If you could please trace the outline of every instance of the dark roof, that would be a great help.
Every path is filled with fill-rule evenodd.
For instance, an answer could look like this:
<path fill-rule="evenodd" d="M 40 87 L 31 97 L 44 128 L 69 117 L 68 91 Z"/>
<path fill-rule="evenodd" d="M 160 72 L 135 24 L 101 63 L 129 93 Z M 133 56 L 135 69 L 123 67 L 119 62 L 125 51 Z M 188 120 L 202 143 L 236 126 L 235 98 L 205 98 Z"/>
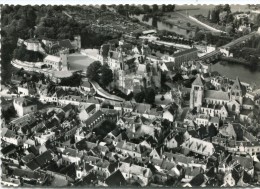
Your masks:
<path fill-rule="evenodd" d="M 36 147 L 35 146 L 31 146 L 27 149 L 29 151 L 27 152 L 33 153 L 36 157 L 39 153 Z"/>
<path fill-rule="evenodd" d="M 193 186 L 200 186 L 204 181 L 204 175 L 201 173 L 197 175 L 190 181 L 190 184 Z"/>
<path fill-rule="evenodd" d="M 198 74 L 197 78 L 193 81 L 192 85 L 203 86 L 204 86 L 204 81 L 202 79 L 200 74 Z"/>
<path fill-rule="evenodd" d="M 68 104 L 62 108 L 64 112 L 66 112 L 72 109 L 73 107 L 70 103 Z"/>
<path fill-rule="evenodd" d="M 108 169 L 110 173 L 112 173 L 117 169 L 115 168 L 119 167 L 119 163 L 117 162 L 113 163 L 110 163 Z"/>
<path fill-rule="evenodd" d="M 35 159 L 26 164 L 27 167 L 33 171 L 39 168 L 40 168 L 40 166 L 36 161 Z"/>
<path fill-rule="evenodd" d="M 73 49 L 73 47 L 69 39 L 65 39 L 60 41 L 59 42 L 59 46 L 70 49 Z"/>
<path fill-rule="evenodd" d="M 47 150 L 49 151 L 46 151 L 37 157 L 35 159 L 36 162 L 41 166 L 45 164 L 47 162 L 51 160 L 52 160 L 53 156 L 52 158 L 51 150 Z"/>
<path fill-rule="evenodd" d="M 33 100 L 26 97 L 20 97 L 13 100 L 20 105 L 24 106 L 23 107 L 27 106 L 36 105 L 36 104 Z"/>
<path fill-rule="evenodd" d="M 126 185 L 126 181 L 120 170 L 117 170 L 114 174 L 110 175 L 105 181 L 108 186 L 115 186 L 119 187 L 123 185 Z"/>
<path fill-rule="evenodd" d="M 96 112 L 85 121 L 86 125 L 89 125 L 101 116 L 105 114 L 101 111 L 99 110 Z"/>
<path fill-rule="evenodd" d="M 73 179 L 77 178 L 76 177 L 76 168 L 75 163 L 73 163 L 69 165 L 64 168 L 62 168 L 59 172 L 64 175 L 66 175 Z"/>
<path fill-rule="evenodd" d="M 13 144 L 11 144 L 1 149 L 1 153 L 4 155 L 15 152 L 16 150 L 16 146 Z"/>
<path fill-rule="evenodd" d="M 12 173 L 12 175 L 17 176 L 24 178 L 37 179 L 43 179 L 45 176 L 45 174 L 41 173 L 28 170 L 18 169 L 14 169 Z"/>
<path fill-rule="evenodd" d="M 94 104 L 89 105 L 86 109 L 87 114 L 88 113 L 92 111 L 96 108 L 96 105 Z"/>
<path fill-rule="evenodd" d="M 92 172 L 91 173 L 87 175 L 87 176 L 83 178 L 83 182 L 87 184 L 92 184 L 92 182 L 97 180 L 97 175 Z"/>

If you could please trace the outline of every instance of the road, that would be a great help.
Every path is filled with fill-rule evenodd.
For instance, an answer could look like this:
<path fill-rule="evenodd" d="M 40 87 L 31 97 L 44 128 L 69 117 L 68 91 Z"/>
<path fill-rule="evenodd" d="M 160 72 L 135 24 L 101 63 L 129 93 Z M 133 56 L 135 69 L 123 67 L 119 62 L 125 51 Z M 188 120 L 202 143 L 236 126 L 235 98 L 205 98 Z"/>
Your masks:
<path fill-rule="evenodd" d="M 93 87 L 94 89 L 97 93 L 99 95 L 111 100 L 118 101 L 122 102 L 125 101 L 125 100 L 117 96 L 110 94 L 104 90 L 104 89 L 100 87 L 98 83 L 93 81 L 89 81 Z"/>

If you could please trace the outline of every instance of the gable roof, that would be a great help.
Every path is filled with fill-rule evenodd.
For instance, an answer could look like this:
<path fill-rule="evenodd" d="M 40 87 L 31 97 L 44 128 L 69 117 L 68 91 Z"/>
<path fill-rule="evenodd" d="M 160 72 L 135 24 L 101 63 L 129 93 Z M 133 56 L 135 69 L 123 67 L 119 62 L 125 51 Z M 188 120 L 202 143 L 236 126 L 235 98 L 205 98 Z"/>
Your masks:
<path fill-rule="evenodd" d="M 117 171 L 108 177 L 105 181 L 108 186 L 115 186 L 119 187 L 123 185 L 126 185 L 127 183 L 125 179 L 120 170 L 117 170 Z"/>
<path fill-rule="evenodd" d="M 193 81 L 192 85 L 200 86 L 204 86 L 204 81 L 202 79 L 200 74 L 198 74 L 197 78 Z"/>
<path fill-rule="evenodd" d="M 209 142 L 195 138 L 191 137 L 189 139 L 184 142 L 181 146 L 184 148 L 188 149 L 194 152 L 202 155 L 209 156 L 213 154 L 214 152 L 214 147 L 212 143 L 210 142 Z"/>

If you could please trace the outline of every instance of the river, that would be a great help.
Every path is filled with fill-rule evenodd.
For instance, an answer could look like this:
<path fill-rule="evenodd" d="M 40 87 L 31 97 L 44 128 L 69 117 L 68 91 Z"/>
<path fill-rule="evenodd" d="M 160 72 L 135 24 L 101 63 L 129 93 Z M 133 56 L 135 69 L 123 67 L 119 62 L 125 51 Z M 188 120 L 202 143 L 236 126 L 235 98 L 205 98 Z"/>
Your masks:
<path fill-rule="evenodd" d="M 231 63 L 221 64 L 218 62 L 212 66 L 212 71 L 217 71 L 222 75 L 227 77 L 231 79 L 235 79 L 238 76 L 241 82 L 245 82 L 251 84 L 255 83 L 258 88 L 260 88 L 260 68 L 252 70 L 250 67 L 239 64 Z"/>
<path fill-rule="evenodd" d="M 172 24 L 165 23 L 160 21 L 157 21 L 157 29 L 160 30 L 165 30 L 169 31 L 174 32 L 179 35 L 181 35 L 187 38 L 191 38 L 194 37 L 195 33 L 194 31 L 184 29 Z M 140 14 L 142 15 L 132 15 L 130 16 L 136 18 L 141 22 L 147 24 L 151 26 L 153 26 L 153 18 L 148 18 L 148 20 L 146 21 L 143 20 L 144 15 Z"/>

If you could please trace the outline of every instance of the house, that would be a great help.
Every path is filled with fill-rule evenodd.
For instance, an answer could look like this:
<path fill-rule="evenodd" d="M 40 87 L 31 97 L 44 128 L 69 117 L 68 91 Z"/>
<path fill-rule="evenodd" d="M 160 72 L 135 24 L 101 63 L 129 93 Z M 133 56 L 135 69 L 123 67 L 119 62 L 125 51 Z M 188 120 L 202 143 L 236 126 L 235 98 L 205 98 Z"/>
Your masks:
<path fill-rule="evenodd" d="M 149 113 L 151 108 L 151 105 L 150 104 L 140 103 L 136 103 L 135 107 L 133 111 L 133 113 L 137 115 L 141 115 L 147 113 Z"/>
<path fill-rule="evenodd" d="M 246 110 L 253 110 L 254 108 L 255 102 L 250 98 L 243 98 L 243 103 L 242 108 Z"/>
<path fill-rule="evenodd" d="M 205 156 L 211 156 L 214 152 L 215 150 L 213 144 L 210 142 L 209 142 L 199 139 L 191 137 L 189 139 L 184 142 L 181 146 L 184 149 L 186 149 L 198 154 Z"/>
<path fill-rule="evenodd" d="M 90 173 L 93 172 L 94 166 L 95 165 L 90 165 L 89 163 L 81 162 L 77 167 L 76 172 L 77 178 L 80 179 L 84 178 L 86 176 Z"/>
<path fill-rule="evenodd" d="M 17 179 L 22 178 L 25 183 L 28 182 L 32 183 L 34 182 L 39 185 L 40 185 L 44 184 L 47 179 L 47 177 L 46 173 L 40 172 L 34 172 L 30 170 L 27 170 L 16 168 L 12 171 L 12 176 Z"/>
<path fill-rule="evenodd" d="M 232 175 L 231 171 L 227 171 L 229 172 L 226 172 L 223 179 L 223 183 L 222 187 L 231 187 L 235 186 L 236 183 L 235 180 Z"/>
<path fill-rule="evenodd" d="M 12 177 L 7 177 L 7 175 L 3 174 L 2 173 L 1 179 L 1 183 L 3 186 L 12 187 L 19 187 L 21 184 L 20 179 L 10 178 Z"/>
<path fill-rule="evenodd" d="M 91 116 L 92 108 L 93 106 L 95 108 L 95 104 L 94 106 L 92 105 L 89 106 L 89 107 L 85 109 L 86 108 L 81 109 L 79 115 L 79 117 L 80 121 L 84 122 L 85 121 Z"/>
<path fill-rule="evenodd" d="M 83 155 L 83 152 L 80 151 L 79 153 L 78 149 L 67 148 L 65 147 L 64 151 L 62 153 L 62 160 L 64 164 L 69 164 L 76 163 L 74 164 L 79 165 L 79 161 L 80 162 Z"/>
<path fill-rule="evenodd" d="M 173 122 L 176 116 L 177 111 L 178 109 L 178 107 L 175 103 L 171 105 L 172 106 L 167 107 L 165 111 L 163 113 L 163 118 L 169 120 L 171 122 Z"/>
<path fill-rule="evenodd" d="M 90 92 L 91 88 L 91 85 L 88 79 L 89 78 L 82 78 L 82 81 L 80 86 L 81 88 L 82 89 L 86 92 Z"/>
<path fill-rule="evenodd" d="M 254 114 L 253 110 L 250 110 L 245 109 L 241 110 L 241 111 L 239 115 L 239 120 L 242 122 L 252 123 L 252 120 L 254 116 Z"/>
<path fill-rule="evenodd" d="M 139 166 L 134 164 L 126 163 L 123 162 L 119 168 L 123 176 L 128 183 L 132 183 L 136 182 L 142 186 L 147 186 L 149 182 L 150 182 L 152 177 L 152 173 L 150 169 L 151 168 L 147 168 Z"/>
<path fill-rule="evenodd" d="M 181 51 L 180 51 L 174 54 L 170 57 L 165 55 L 162 60 L 165 62 L 174 62 L 176 66 L 179 66 L 180 67 L 183 62 L 187 62 L 191 60 L 195 60 L 197 58 L 198 54 L 198 50 L 195 48 L 191 48 L 193 49 L 189 49 Z"/>
<path fill-rule="evenodd" d="M 220 121 L 218 117 L 210 117 L 208 125 L 209 125 L 213 124 L 218 130 L 220 122 Z"/>
<path fill-rule="evenodd" d="M 27 82 L 23 84 L 18 86 L 17 89 L 18 87 L 18 94 L 19 94 L 26 96 L 30 96 L 28 95 L 32 96 L 36 94 L 36 88 L 34 83 L 30 82 Z"/>
<path fill-rule="evenodd" d="M 13 106 L 13 104 L 12 100 L 8 100 L 1 96 L 1 107 L 2 111 L 6 111 Z"/>
<path fill-rule="evenodd" d="M 234 139 L 240 141 L 238 140 L 243 140 L 243 132 L 244 134 L 242 127 L 243 126 L 239 123 L 227 123 L 229 124 L 225 126 L 220 129 L 219 132 L 222 135 L 228 137 L 232 137 Z"/>
<path fill-rule="evenodd" d="M 165 137 L 164 144 L 167 148 L 172 149 L 178 147 L 178 143 L 176 139 L 175 140 L 175 136 L 178 134 L 174 132 L 171 132 Z"/>
<path fill-rule="evenodd" d="M 129 142 L 124 141 L 120 141 L 119 143 L 118 141 L 115 147 L 117 152 L 120 152 L 126 156 L 130 155 L 132 157 L 141 157 L 142 155 L 142 153 L 139 145 Z"/>
<path fill-rule="evenodd" d="M 105 182 L 108 186 L 113 187 L 119 187 L 127 185 L 127 182 L 125 178 L 120 170 L 118 170 L 112 174 L 107 178 L 106 178 Z"/>
<path fill-rule="evenodd" d="M 48 165 L 48 161 L 49 162 L 52 160 L 54 160 L 54 155 L 52 151 L 50 150 L 48 150 L 41 154 L 36 157 L 26 164 L 26 167 L 31 170 L 34 171 L 38 170 L 39 169 L 43 168 Z"/>
<path fill-rule="evenodd" d="M 23 137 L 19 135 L 13 131 L 6 128 L 2 128 L 1 137 L 2 140 L 8 143 L 13 144 L 17 146 L 19 146 L 23 144 L 23 143 L 26 139 L 26 137 Z"/>
<path fill-rule="evenodd" d="M 71 105 L 70 103 L 68 104 L 63 107 L 62 106 L 62 110 L 65 114 L 65 118 L 68 118 L 70 115 L 72 111 L 73 113 L 74 108 L 73 105 Z"/>
<path fill-rule="evenodd" d="M 105 178 L 109 177 L 110 175 L 109 167 L 110 163 L 110 162 L 106 160 L 102 160 L 102 159 L 98 161 L 95 165 L 94 169 L 93 169 L 96 174 L 101 176 Z"/>

